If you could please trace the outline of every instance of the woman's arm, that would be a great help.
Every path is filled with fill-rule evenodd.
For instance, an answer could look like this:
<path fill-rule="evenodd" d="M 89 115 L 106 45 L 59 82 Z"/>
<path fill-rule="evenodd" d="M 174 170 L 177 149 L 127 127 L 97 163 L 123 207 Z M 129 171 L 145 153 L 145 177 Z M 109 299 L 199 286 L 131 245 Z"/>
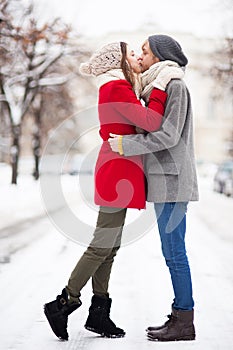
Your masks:
<path fill-rule="evenodd" d="M 145 135 L 141 134 L 135 135 L 127 135 L 119 138 L 118 134 L 111 137 L 118 136 L 109 140 L 110 146 L 114 152 L 118 152 L 121 148 L 121 154 L 128 156 L 151 153 L 156 152 L 174 147 L 180 140 L 183 128 L 187 115 L 187 109 L 190 102 L 188 93 L 184 83 L 179 80 L 175 80 L 168 88 L 168 97 L 166 105 L 166 110 L 164 120 L 160 130 L 156 132 L 152 132 Z"/>
<path fill-rule="evenodd" d="M 135 135 L 124 136 L 122 142 L 123 151 L 124 155 L 128 156 L 147 153 L 156 152 L 174 147 L 180 140 L 183 129 L 187 115 L 188 99 L 189 101 L 186 88 L 183 82 L 182 84 L 180 80 L 174 80 L 173 84 L 169 86 L 169 95 L 166 107 L 166 111 L 164 120 L 162 126 L 160 130 L 156 132 L 149 133 L 146 135 L 139 134 Z"/>
<path fill-rule="evenodd" d="M 148 107 L 144 107 L 141 103 L 137 98 L 130 84 L 126 81 L 123 81 L 113 87 L 111 94 L 111 101 L 114 102 L 113 107 L 128 121 L 132 124 L 141 128 L 149 132 L 158 130 L 161 126 L 164 112 L 165 108 L 165 104 L 167 96 L 167 92 L 157 89 L 153 89 L 149 100 Z"/>

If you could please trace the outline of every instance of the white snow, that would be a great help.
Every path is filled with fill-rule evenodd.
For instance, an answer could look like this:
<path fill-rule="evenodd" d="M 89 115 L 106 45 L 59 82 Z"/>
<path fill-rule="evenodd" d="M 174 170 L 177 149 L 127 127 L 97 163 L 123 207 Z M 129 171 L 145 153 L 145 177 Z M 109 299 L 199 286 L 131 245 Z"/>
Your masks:
<path fill-rule="evenodd" d="M 72 350 L 76 349 L 95 350 L 115 349 L 120 350 L 168 349 L 195 350 L 228 350 L 233 348 L 233 271 L 232 267 L 233 257 L 232 251 L 233 245 L 232 231 L 233 219 L 233 199 L 213 192 L 211 179 L 207 178 L 200 178 L 200 202 L 189 204 L 187 227 L 187 245 L 193 280 L 195 304 L 195 322 L 197 337 L 195 342 L 155 343 L 147 340 L 145 330 L 147 326 L 163 323 L 170 312 L 170 305 L 173 297 L 170 278 L 161 253 L 159 237 L 156 226 L 141 238 L 121 248 L 115 261 L 110 284 L 110 293 L 113 300 L 111 315 L 114 322 L 127 331 L 124 339 L 106 339 L 85 330 L 83 326 L 86 320 L 91 297 L 91 281 L 84 287 L 81 298 L 84 305 L 69 317 L 68 331 L 70 336 L 68 342 L 60 342 L 52 333 L 43 313 L 43 303 L 53 300 L 67 282 L 69 275 L 85 248 L 64 237 L 44 214 L 44 208 L 41 200 L 39 184 L 25 174 L 19 176 L 19 184 L 15 186 L 9 185 L 9 169 L 0 167 L 0 240 L 1 254 L 9 255 L 10 263 L 0 264 L 0 350 L 25 350 Z M 69 205 L 79 206 L 83 208 L 80 201 L 75 204 L 72 190 L 77 180 L 76 176 L 63 175 L 63 183 Z M 90 220 L 90 211 L 83 209 L 82 215 L 86 221 Z M 130 213 L 130 221 L 134 216 Z"/>

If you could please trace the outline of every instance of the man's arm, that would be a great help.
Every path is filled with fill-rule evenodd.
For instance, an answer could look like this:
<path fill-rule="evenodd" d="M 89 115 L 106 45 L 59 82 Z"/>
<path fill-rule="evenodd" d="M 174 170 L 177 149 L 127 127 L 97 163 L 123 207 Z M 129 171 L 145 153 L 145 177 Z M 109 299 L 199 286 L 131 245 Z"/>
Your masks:
<path fill-rule="evenodd" d="M 122 146 L 124 156 L 129 156 L 149 153 L 156 152 L 174 147 L 179 141 L 181 136 L 187 113 L 188 99 L 188 93 L 185 84 L 180 80 L 173 80 L 169 85 L 167 92 L 168 92 L 168 96 L 167 101 L 164 120 L 160 130 L 146 134 L 128 135 L 122 137 Z"/>

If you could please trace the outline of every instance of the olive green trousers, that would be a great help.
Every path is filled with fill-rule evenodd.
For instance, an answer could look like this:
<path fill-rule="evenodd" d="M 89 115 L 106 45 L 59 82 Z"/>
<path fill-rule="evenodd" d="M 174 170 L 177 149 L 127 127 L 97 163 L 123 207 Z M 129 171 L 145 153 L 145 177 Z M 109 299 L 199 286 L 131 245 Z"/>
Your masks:
<path fill-rule="evenodd" d="M 122 232 L 125 220 L 127 209 L 103 207 L 101 205 L 99 212 L 95 231 L 94 232 L 94 237 L 86 250 L 79 260 L 71 274 L 66 289 L 72 302 L 73 301 L 79 302 L 82 288 L 86 285 L 87 281 L 92 277 L 92 285 L 93 293 L 100 296 L 108 296 L 108 288 L 111 271 L 114 259 L 121 244 Z"/>

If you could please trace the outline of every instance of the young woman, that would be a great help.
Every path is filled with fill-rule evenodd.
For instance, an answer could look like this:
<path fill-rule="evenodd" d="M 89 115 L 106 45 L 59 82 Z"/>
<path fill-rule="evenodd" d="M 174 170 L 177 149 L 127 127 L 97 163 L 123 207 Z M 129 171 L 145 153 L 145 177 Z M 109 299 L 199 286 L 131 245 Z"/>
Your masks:
<path fill-rule="evenodd" d="M 114 42 L 106 45 L 94 53 L 88 62 L 80 66 L 81 73 L 97 77 L 97 83 L 99 87 L 99 100 L 98 107 L 100 126 L 100 135 L 103 141 L 96 164 L 95 175 L 95 203 L 100 206 L 99 213 L 93 240 L 88 247 L 78 262 L 71 275 L 66 286 L 54 301 L 45 304 L 43 309 L 53 331 L 58 338 L 68 340 L 67 326 L 68 316 L 81 305 L 80 292 L 88 280 L 92 277 L 93 295 L 88 317 L 85 325 L 86 329 L 108 337 L 122 337 L 126 334 L 122 329 L 117 327 L 110 318 L 111 299 L 108 292 L 108 285 L 114 258 L 120 246 L 122 231 L 125 219 L 127 208 L 134 208 L 141 209 L 145 208 L 146 197 L 145 192 L 145 180 L 141 156 L 136 156 L 125 158 L 113 152 L 108 144 L 109 134 L 113 133 L 123 135 L 136 133 L 136 125 L 148 132 L 158 130 L 161 124 L 167 93 L 158 89 L 153 89 L 147 107 L 143 107 L 138 98 L 138 89 L 140 85 L 137 76 L 140 72 L 140 64 L 134 52 L 123 42 Z"/>

